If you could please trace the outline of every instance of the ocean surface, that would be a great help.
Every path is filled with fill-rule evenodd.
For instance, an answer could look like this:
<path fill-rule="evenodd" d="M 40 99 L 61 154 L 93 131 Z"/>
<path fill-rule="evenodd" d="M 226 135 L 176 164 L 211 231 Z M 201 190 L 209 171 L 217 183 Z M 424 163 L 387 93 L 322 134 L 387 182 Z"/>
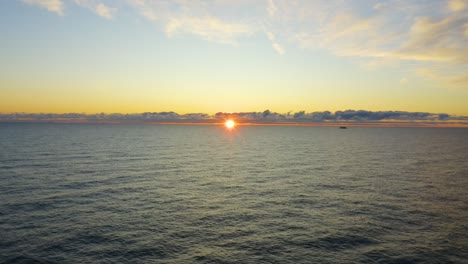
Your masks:
<path fill-rule="evenodd" d="M 468 130 L 441 128 L 351 128 L 345 130 L 334 127 L 238 127 L 231 132 L 219 126 L 157 125 L 27 124 L 0 124 L 0 262 L 5 263 L 468 263 Z"/>

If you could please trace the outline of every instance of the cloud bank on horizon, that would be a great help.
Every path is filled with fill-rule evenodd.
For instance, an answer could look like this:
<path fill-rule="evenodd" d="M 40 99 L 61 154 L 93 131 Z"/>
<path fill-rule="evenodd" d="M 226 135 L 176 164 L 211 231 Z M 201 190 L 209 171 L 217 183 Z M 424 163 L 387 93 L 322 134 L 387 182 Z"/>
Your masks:
<path fill-rule="evenodd" d="M 50 113 L 9 113 L 11 114 L 0 113 L 0 122 L 59 122 L 82 123 L 218 123 L 223 122 L 228 119 L 233 119 L 240 123 L 267 124 L 286 124 L 290 123 L 295 124 L 299 123 L 304 124 L 343 123 L 380 123 L 382 124 L 395 122 L 406 123 L 443 124 L 468 126 L 468 116 L 454 116 L 443 113 L 413 112 L 399 111 L 381 111 L 349 110 L 332 112 L 328 111 L 312 112 L 299 111 L 297 112 L 279 113 L 266 110 L 262 112 L 239 112 L 231 113 L 219 112 L 213 115 L 198 113 L 180 114 L 171 111 L 167 112 L 150 112 L 126 114 L 118 113 L 99 113 L 95 114 L 73 113 L 56 114 Z"/>
<path fill-rule="evenodd" d="M 312 50 L 325 50 L 339 57 L 352 58 L 367 67 L 379 67 L 386 65 L 405 63 L 409 65 L 408 71 L 412 74 L 440 83 L 445 87 L 463 89 L 468 89 L 468 0 L 403 1 L 399 0 L 375 1 L 351 1 L 301 0 L 297 1 L 281 0 L 211 0 L 201 1 L 179 0 L 115 0 L 17 0 L 28 4 L 41 7 L 60 16 L 67 16 L 67 10 L 74 6 L 85 8 L 106 19 L 117 19 L 126 10 L 130 9 L 150 23 L 153 23 L 170 38 L 188 34 L 208 41 L 231 45 L 238 45 L 247 38 L 262 36 L 270 41 L 272 49 L 280 55 L 286 54 L 289 49 L 296 48 Z"/>

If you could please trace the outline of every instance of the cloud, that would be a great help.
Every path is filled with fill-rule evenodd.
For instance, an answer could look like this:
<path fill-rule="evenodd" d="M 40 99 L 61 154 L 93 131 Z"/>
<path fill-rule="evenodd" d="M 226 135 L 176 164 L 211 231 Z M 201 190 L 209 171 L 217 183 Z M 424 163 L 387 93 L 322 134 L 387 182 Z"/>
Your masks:
<path fill-rule="evenodd" d="M 427 17 L 421 17 L 416 19 L 409 33 L 409 40 L 398 50 L 391 54 L 402 59 L 441 62 L 453 62 L 468 63 L 468 45 L 466 41 L 462 39 L 464 34 L 464 25 L 468 18 L 467 16 L 462 16 L 454 15 L 438 20 Z"/>
<path fill-rule="evenodd" d="M 304 30 L 296 32 L 292 38 L 300 47 L 310 49 L 325 49 L 338 56 L 343 57 L 355 58 L 357 62 L 366 65 L 384 65 L 389 66 L 403 64 L 409 68 L 408 74 L 414 71 L 414 65 L 437 65 L 438 75 L 442 75 L 452 69 L 457 68 L 466 70 L 468 63 L 468 13 L 459 11 L 466 7 L 466 1 L 435 2 L 429 7 L 421 5 L 417 2 L 383 1 L 371 6 L 376 11 L 362 13 L 346 6 L 338 7 L 327 4 L 322 4 L 323 9 L 334 10 L 316 20 L 317 14 L 312 13 L 303 18 L 304 27 L 298 26 Z M 464 83 L 464 74 L 458 70 L 456 77 L 452 70 L 452 78 L 438 78 L 440 87 L 453 87 L 456 82 L 456 87 L 468 88 L 468 83 Z M 456 12 L 446 12 L 444 6 L 447 2 L 452 6 L 451 10 Z M 319 25 L 319 29 L 314 31 L 310 29 Z M 427 75 L 418 74 L 428 79 Z"/>
<path fill-rule="evenodd" d="M 128 6 L 147 21 L 155 25 L 170 38 L 178 36 L 189 35 L 208 41 L 226 44 L 238 44 L 249 37 L 256 37 L 262 34 L 266 34 L 274 50 L 281 55 L 285 53 L 285 44 L 290 49 L 295 46 L 304 50 L 321 50 L 338 57 L 345 57 L 359 64 L 370 65 L 382 65 L 407 69 L 408 74 L 414 74 L 419 68 L 437 66 L 433 72 L 440 76 L 454 68 L 466 69 L 468 62 L 468 0 L 419 1 L 384 0 L 359 2 L 336 0 L 299 0 L 295 1 L 283 0 L 213 0 L 203 1 L 181 0 L 73 0 L 79 5 L 88 9 L 105 18 L 114 18 L 117 10 L 111 6 Z M 20 0 L 27 3 L 42 6 L 63 16 L 63 2 L 59 0 Z M 463 72 L 456 70 L 457 74 L 447 78 L 438 78 L 442 87 L 448 87 L 455 83 L 463 83 L 458 87 L 467 87 Z M 429 80 L 428 75 L 417 74 Z"/>
<path fill-rule="evenodd" d="M 241 123 L 265 123 L 294 124 L 298 123 L 303 124 L 329 124 L 346 122 L 347 123 L 366 123 L 382 124 L 398 122 L 401 124 L 412 124 L 416 123 L 425 124 L 434 124 L 457 125 L 468 126 L 468 117 L 464 116 L 453 116 L 443 113 L 414 112 L 398 111 L 381 111 L 349 110 L 332 112 L 328 111 L 312 112 L 299 111 L 295 113 L 287 113 L 283 114 L 266 110 L 262 112 L 241 112 L 231 113 L 219 112 L 213 115 L 202 113 L 179 114 L 173 111 L 163 112 L 148 112 L 131 114 L 113 113 L 108 114 L 104 113 L 91 114 L 75 113 L 56 114 L 50 113 L 42 113 L 38 114 L 32 113 L 0 113 L 0 122 L 58 122 L 81 123 L 220 123 L 227 119 L 232 118 Z"/>
<path fill-rule="evenodd" d="M 267 7 L 267 11 L 270 17 L 276 16 L 275 15 L 278 9 L 275 4 L 273 0 L 267 0 L 268 5 Z"/>
<path fill-rule="evenodd" d="M 335 122 L 344 121 L 354 121 L 358 122 L 371 121 L 424 121 L 456 120 L 460 120 L 461 117 L 453 116 L 443 113 L 416 112 L 398 111 L 379 111 L 353 110 L 337 111 L 333 113 L 329 111 L 313 112 L 308 113 L 304 111 L 300 111 L 293 113 L 283 114 L 266 110 L 263 112 L 250 112 L 228 113 L 219 112 L 214 115 L 215 119 L 225 120 L 223 119 L 233 118 L 239 121 L 246 122 L 303 122 L 307 123 L 312 122 L 324 122 L 331 121 Z M 462 117 L 466 119 L 467 117 Z"/>
<path fill-rule="evenodd" d="M 453 77 L 449 80 L 453 85 L 455 87 L 463 89 L 468 89 L 468 73 L 464 73 L 466 74 L 461 74 Z"/>
<path fill-rule="evenodd" d="M 60 0 L 20 0 L 23 2 L 33 5 L 37 5 L 47 9 L 48 11 L 57 13 L 58 15 L 63 16 L 64 14 L 64 3 Z"/>
<path fill-rule="evenodd" d="M 96 13 L 101 16 L 106 18 L 111 19 L 113 16 L 113 12 L 114 14 L 116 9 L 112 8 L 110 8 L 107 6 L 101 3 L 96 6 Z"/>
<path fill-rule="evenodd" d="M 388 31 L 386 36 L 380 36 L 379 32 L 382 22 L 377 18 L 362 18 L 350 13 L 344 12 L 328 17 L 322 22 L 317 21 L 316 23 L 323 23 L 319 29 L 315 32 L 308 30 L 298 32 L 293 36 L 293 40 L 303 48 L 322 49 L 327 49 L 339 56 L 354 57 L 374 57 L 381 53 L 379 47 L 384 44 L 386 40 L 392 36 Z"/>
<path fill-rule="evenodd" d="M 276 39 L 275 35 L 271 32 L 267 32 L 267 36 L 270 41 L 271 41 L 273 49 L 280 55 L 284 55 L 285 51 L 283 47 L 276 41 Z"/>
<path fill-rule="evenodd" d="M 387 3 L 383 2 L 378 2 L 380 3 L 376 3 L 373 7 L 373 9 L 379 10 L 384 9 L 387 5 Z"/>
<path fill-rule="evenodd" d="M 108 114 L 104 113 L 91 114 L 77 113 L 66 113 L 62 114 L 46 113 L 34 114 L 36 113 L 20 113 L 4 114 L 0 113 L 0 122 L 11 121 L 58 121 L 81 122 L 200 122 L 209 121 L 213 119 L 211 116 L 201 113 L 192 113 L 180 115 L 180 114 L 171 111 L 169 112 L 148 112 L 133 114 L 112 113 Z"/>
<path fill-rule="evenodd" d="M 251 32 L 250 28 L 246 25 L 235 23 L 230 23 L 222 21 L 214 17 L 206 16 L 208 17 L 186 17 L 172 18 L 168 20 L 165 29 L 168 36 L 172 36 L 179 32 L 184 32 L 193 34 L 201 37 L 206 40 L 222 43 L 234 44 L 235 40 L 238 36 L 250 34 Z"/>
<path fill-rule="evenodd" d="M 466 0 L 450 0 L 449 3 L 449 9 L 454 12 L 462 11 L 468 5 Z"/>
<path fill-rule="evenodd" d="M 80 6 L 91 10 L 98 15 L 104 18 L 108 19 L 112 19 L 115 15 L 117 11 L 117 8 L 113 8 L 101 2 L 94 0 L 75 0 L 75 3 Z"/>
<path fill-rule="evenodd" d="M 229 16 L 225 15 L 220 15 L 228 6 L 236 7 L 236 2 L 222 1 L 216 1 L 209 4 L 196 1 L 187 1 L 183 0 L 173 1 L 155 1 L 133 0 L 128 0 L 131 6 L 135 7 L 144 18 L 150 21 L 162 26 L 167 36 L 172 37 L 178 34 L 191 34 L 208 41 L 227 44 L 236 44 L 239 37 L 250 35 L 256 31 L 252 24 L 240 20 L 237 14 Z"/>
<path fill-rule="evenodd" d="M 428 67 L 426 68 L 421 68 L 416 71 L 418 75 L 430 80 L 434 81 L 439 84 L 455 89 L 468 89 L 468 72 L 462 70 L 458 71 L 455 69 L 450 69 L 447 71 L 443 71 L 446 69 L 442 69 L 435 67 Z"/>

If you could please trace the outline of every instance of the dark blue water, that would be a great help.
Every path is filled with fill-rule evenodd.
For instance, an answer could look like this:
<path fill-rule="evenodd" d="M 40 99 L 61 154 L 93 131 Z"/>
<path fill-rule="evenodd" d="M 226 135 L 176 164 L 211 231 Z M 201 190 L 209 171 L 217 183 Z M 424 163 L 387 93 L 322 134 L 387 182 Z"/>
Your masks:
<path fill-rule="evenodd" d="M 125 125 L 6 124 L 0 124 L 0 260 L 5 263 L 257 263 L 468 263 L 468 129 L 388 128 L 351 128 L 346 130 L 318 127 L 242 127 L 230 132 L 214 126 Z"/>

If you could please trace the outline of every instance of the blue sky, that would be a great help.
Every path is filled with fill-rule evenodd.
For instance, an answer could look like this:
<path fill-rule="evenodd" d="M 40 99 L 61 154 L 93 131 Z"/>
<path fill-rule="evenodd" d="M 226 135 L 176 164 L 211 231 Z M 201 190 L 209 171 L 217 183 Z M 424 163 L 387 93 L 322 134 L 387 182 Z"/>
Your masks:
<path fill-rule="evenodd" d="M 170 1 L 118 0 L 16 0 L 0 2 L 0 29 L 2 36 L 0 47 L 0 112 L 87 112 L 140 112 L 149 111 L 206 112 L 260 111 L 266 109 L 282 112 L 303 110 L 314 111 L 349 109 L 423 111 L 467 115 L 468 109 L 468 0 L 430 1 L 349 1 L 223 0 L 201 1 L 177 0 Z"/>

